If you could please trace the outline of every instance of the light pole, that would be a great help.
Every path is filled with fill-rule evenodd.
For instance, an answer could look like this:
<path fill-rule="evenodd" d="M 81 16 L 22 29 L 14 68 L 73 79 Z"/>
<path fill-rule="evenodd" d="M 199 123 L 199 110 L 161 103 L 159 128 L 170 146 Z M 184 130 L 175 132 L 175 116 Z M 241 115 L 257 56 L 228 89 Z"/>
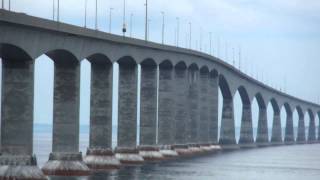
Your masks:
<path fill-rule="evenodd" d="M 241 72 L 241 46 L 239 46 L 239 69 Z"/>
<path fill-rule="evenodd" d="M 228 42 L 226 40 L 225 46 L 226 50 L 225 48 L 225 57 L 227 63 L 228 61 Z"/>
<path fill-rule="evenodd" d="M 86 29 L 87 21 L 87 0 L 85 0 L 85 13 L 84 26 Z"/>
<path fill-rule="evenodd" d="M 177 41 L 176 44 L 178 48 L 179 46 L 179 31 L 180 21 L 179 17 L 176 18 L 177 22 Z"/>
<path fill-rule="evenodd" d="M 200 35 L 199 46 L 201 52 L 202 50 L 202 28 L 200 26 Z"/>
<path fill-rule="evenodd" d="M 193 23 L 189 22 L 189 49 L 191 49 L 191 47 L 192 41 L 191 43 L 192 39 L 192 24 Z"/>
<path fill-rule="evenodd" d="M 209 49 L 209 54 L 212 55 L 212 32 L 209 32 L 209 45 L 210 51 Z"/>
<path fill-rule="evenodd" d="M 122 29 L 123 35 L 125 38 L 126 28 L 126 2 L 127 1 L 123 0 L 123 28 Z"/>
<path fill-rule="evenodd" d="M 9 0 L 9 11 L 11 11 L 11 0 Z"/>
<path fill-rule="evenodd" d="M 95 29 L 98 30 L 98 0 L 96 0 L 95 3 Z"/>
<path fill-rule="evenodd" d="M 146 9 L 145 16 L 145 41 L 148 41 L 148 36 L 147 38 L 148 34 L 148 0 L 146 0 L 145 5 Z"/>
<path fill-rule="evenodd" d="M 109 33 L 111 33 L 112 19 L 112 12 L 113 8 L 110 8 L 109 21 Z"/>
<path fill-rule="evenodd" d="M 147 33 L 147 39 L 150 40 L 150 24 L 151 20 L 149 18 L 148 20 Z"/>
<path fill-rule="evenodd" d="M 1 7 L 3 10 L 4 8 L 4 0 L 2 0 Z"/>
<path fill-rule="evenodd" d="M 130 37 L 132 37 L 132 25 L 133 17 L 133 13 L 131 13 L 130 18 Z"/>
<path fill-rule="evenodd" d="M 55 16 L 55 0 L 51 1 L 53 2 L 53 7 L 52 11 L 53 9 L 52 13 L 53 13 L 52 19 L 54 22 Z M 3 0 L 2 1 L 2 8 L 3 6 Z"/>
<path fill-rule="evenodd" d="M 217 57 L 220 58 L 220 37 L 218 37 L 217 40 Z"/>
<path fill-rule="evenodd" d="M 161 15 L 162 13 L 162 44 L 164 44 L 164 38 L 165 24 L 165 14 L 162 10 Z"/>
<path fill-rule="evenodd" d="M 57 21 L 60 22 L 60 0 L 58 0 L 57 9 L 58 7 L 57 16 Z"/>

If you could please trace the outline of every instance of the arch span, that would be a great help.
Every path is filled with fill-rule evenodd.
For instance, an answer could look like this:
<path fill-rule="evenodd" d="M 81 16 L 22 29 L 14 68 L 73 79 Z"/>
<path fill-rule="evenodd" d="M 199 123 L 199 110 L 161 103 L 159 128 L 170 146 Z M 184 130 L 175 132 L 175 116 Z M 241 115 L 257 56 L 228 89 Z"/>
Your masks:
<path fill-rule="evenodd" d="M 282 142 L 282 135 L 281 122 L 280 109 L 277 101 L 275 100 L 277 99 L 272 98 L 270 101 L 271 104 L 273 108 L 273 118 L 272 133 L 271 142 L 274 144 L 281 144 Z"/>
<path fill-rule="evenodd" d="M 19 47 L 11 44 L 0 44 L 0 57 L 5 60 L 7 59 L 10 60 L 16 60 L 31 61 L 32 59 L 31 57 L 26 51 Z"/>

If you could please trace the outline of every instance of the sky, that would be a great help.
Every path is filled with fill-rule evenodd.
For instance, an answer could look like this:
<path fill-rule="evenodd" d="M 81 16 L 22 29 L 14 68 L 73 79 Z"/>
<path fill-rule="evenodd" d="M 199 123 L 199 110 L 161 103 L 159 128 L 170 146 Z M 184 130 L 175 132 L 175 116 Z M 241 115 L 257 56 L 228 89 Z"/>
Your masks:
<path fill-rule="evenodd" d="M 320 102 L 320 85 L 319 81 L 320 53 L 320 1 L 315 0 L 193 0 L 149 0 L 150 40 L 161 43 L 162 16 L 161 12 L 165 12 L 165 44 L 175 45 L 177 23 L 177 16 L 179 20 L 179 47 L 186 47 L 189 43 L 189 22 L 192 27 L 192 48 L 204 51 L 212 54 L 231 64 L 235 61 L 236 66 L 239 67 L 239 48 L 241 48 L 241 70 L 250 75 L 276 88 L 281 89 L 294 96 L 313 102 Z M 41 123 L 48 123 L 52 118 L 52 103 L 47 103 L 46 98 L 52 96 L 53 63 L 46 56 L 42 56 L 37 59 L 36 65 L 35 106 L 35 121 Z M 121 35 L 123 20 L 123 1 L 98 0 L 98 29 L 102 31 L 108 31 L 110 7 L 112 9 L 112 33 Z M 144 0 L 126 0 L 126 22 L 128 30 L 127 36 L 131 30 L 134 38 L 144 39 L 144 27 L 145 11 Z M 13 11 L 22 12 L 31 15 L 48 19 L 53 19 L 53 0 L 11 0 L 11 7 Z M 60 2 L 60 21 L 79 26 L 84 26 L 84 10 L 85 0 L 65 0 Z M 89 88 L 90 78 L 90 65 L 87 61 L 83 61 L 81 79 L 81 112 L 80 119 L 82 124 L 88 124 L 89 112 L 90 92 Z M 95 0 L 87 0 L 87 28 L 95 28 Z M 241 104 L 235 102 L 236 112 L 236 124 L 240 124 L 239 111 Z M 212 41 L 211 52 L 209 33 L 212 33 Z M 236 94 L 236 102 L 241 100 Z M 7 0 L 4 7 L 7 8 Z M 129 29 L 132 23 L 132 30 Z"/>

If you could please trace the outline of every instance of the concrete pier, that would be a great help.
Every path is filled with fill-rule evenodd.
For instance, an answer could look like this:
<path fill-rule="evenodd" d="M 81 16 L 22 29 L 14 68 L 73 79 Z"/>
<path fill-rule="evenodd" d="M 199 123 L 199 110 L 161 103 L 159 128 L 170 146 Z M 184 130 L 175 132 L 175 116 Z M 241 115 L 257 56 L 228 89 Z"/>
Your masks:
<path fill-rule="evenodd" d="M 267 111 L 265 107 L 260 107 L 259 105 L 259 113 L 258 126 L 256 142 L 257 145 L 260 146 L 268 145 L 269 139 L 268 127 L 267 116 Z"/>
<path fill-rule="evenodd" d="M 160 152 L 166 157 L 173 157 L 177 155 L 175 151 L 173 151 L 171 146 L 175 144 L 176 127 L 175 120 L 175 91 L 174 72 L 173 65 L 168 61 L 163 61 L 159 66 L 159 102 L 158 111 L 158 144 L 161 148 Z"/>
<path fill-rule="evenodd" d="M 211 94 L 210 95 L 208 90 L 209 86 L 209 70 L 206 68 L 201 68 L 200 71 L 200 78 L 199 82 L 200 90 L 200 102 L 199 100 L 200 120 L 198 130 L 198 137 L 199 135 L 198 141 L 200 145 L 210 144 L 209 137 L 209 113 L 212 113 L 209 111 L 210 103 L 214 103 L 208 100 L 208 98 Z"/>
<path fill-rule="evenodd" d="M 218 75 L 217 71 L 213 70 L 210 72 L 209 79 L 208 94 L 207 99 L 208 99 L 209 123 L 208 128 L 209 126 L 209 140 L 211 144 L 218 144 L 218 100 L 219 102 L 218 95 L 219 90 L 218 81 Z"/>
<path fill-rule="evenodd" d="M 158 75 L 157 66 L 155 62 L 151 59 L 147 59 L 141 63 L 141 81 L 140 116 L 140 147 L 139 145 L 140 155 L 146 160 L 152 161 L 155 160 L 160 160 L 162 157 L 161 153 L 159 153 L 159 147 L 156 147 L 157 141 L 157 89 Z"/>
<path fill-rule="evenodd" d="M 222 116 L 221 121 L 220 141 L 220 144 L 225 147 L 236 145 L 235 132 L 234 113 L 234 107 L 233 100 L 231 99 L 227 99 L 227 97 L 224 97 L 223 100 Z"/>
<path fill-rule="evenodd" d="M 294 139 L 294 134 L 293 119 L 293 114 L 291 110 L 287 110 L 286 126 L 285 131 L 285 138 L 284 140 L 286 144 L 293 144 L 295 140 Z"/>
<path fill-rule="evenodd" d="M 305 143 L 306 141 L 305 125 L 304 117 L 303 113 L 299 113 L 298 129 L 297 140 L 296 139 L 297 143 Z"/>
<path fill-rule="evenodd" d="M 0 167 L 0 179 L 20 179 L 24 178 L 35 179 L 46 179 L 37 165 L 36 157 L 32 156 L 33 152 L 33 113 L 34 91 L 34 61 L 26 55 L 19 56 L 19 52 L 15 52 L 17 57 L 11 57 L 7 54 L 2 54 L 2 81 L 1 88 L 2 86 L 1 107 L 1 144 Z M 6 47 L 0 50 L 5 53 L 6 51 Z"/>
<path fill-rule="evenodd" d="M 244 104 L 243 102 L 242 112 L 241 129 L 240 135 L 239 144 L 241 147 L 253 147 L 254 140 L 253 137 L 252 117 L 251 105 L 249 102 L 245 102 Z"/>
<path fill-rule="evenodd" d="M 118 93 L 119 97 L 118 112 L 118 139 L 116 151 L 116 157 L 124 164 L 134 164 L 143 162 L 143 158 L 139 155 L 139 151 L 136 146 L 137 146 L 137 64 L 132 58 L 128 57 L 124 57 L 118 61 L 119 65 L 119 88 Z"/>
<path fill-rule="evenodd" d="M 197 144 L 198 142 L 198 131 L 200 119 L 199 106 L 199 87 L 198 83 L 199 75 L 199 70 L 197 66 L 193 65 L 191 65 L 188 69 L 188 104 L 187 102 L 188 107 L 189 117 L 187 123 L 187 142 L 190 144 Z"/>
<path fill-rule="evenodd" d="M 273 124 L 272 129 L 272 133 L 271 142 L 273 145 L 277 145 L 282 144 L 282 137 L 281 126 L 281 122 L 280 111 L 274 111 Z"/>
<path fill-rule="evenodd" d="M 316 131 L 315 122 L 315 118 L 313 113 L 309 111 L 309 113 L 308 111 L 310 117 L 309 126 L 308 139 L 308 143 L 314 143 L 316 140 L 316 134 L 315 129 Z"/>
<path fill-rule="evenodd" d="M 80 85 L 80 64 L 72 55 L 65 52 L 56 51 L 48 54 L 55 61 L 54 66 L 54 92 L 53 125 L 53 138 L 52 153 L 50 154 L 49 161 L 41 168 L 46 175 L 63 175 L 67 176 L 84 175 L 89 175 L 89 169 L 82 160 L 82 156 L 79 152 L 79 106 L 80 97 L 79 99 Z"/>
<path fill-rule="evenodd" d="M 89 146 L 84 162 L 92 169 L 107 169 L 118 168 L 120 167 L 120 163 L 118 159 L 116 159 L 112 151 L 112 87 L 113 77 L 112 64 L 107 58 L 100 55 L 95 55 L 88 58 L 91 63 L 91 88 L 90 111 L 90 129 Z"/>

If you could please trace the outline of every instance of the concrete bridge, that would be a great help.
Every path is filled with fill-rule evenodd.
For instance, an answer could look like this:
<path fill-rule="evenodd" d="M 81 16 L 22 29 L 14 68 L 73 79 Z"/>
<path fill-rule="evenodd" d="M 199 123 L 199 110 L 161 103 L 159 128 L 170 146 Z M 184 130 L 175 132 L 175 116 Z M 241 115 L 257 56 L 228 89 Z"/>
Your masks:
<path fill-rule="evenodd" d="M 318 142 L 316 135 L 315 116 L 320 113 L 320 106 L 289 95 L 272 88 L 242 73 L 219 59 L 206 54 L 186 49 L 169 46 L 108 34 L 101 32 L 11 12 L 0 10 L 0 56 L 2 60 L 1 154 L 0 159 L 0 177 L 7 177 L 11 174 L 18 176 L 23 172 L 36 179 L 44 179 L 43 172 L 47 175 L 87 175 L 91 169 L 117 168 L 122 164 L 139 163 L 150 160 L 157 160 L 174 156 L 179 156 L 206 150 L 210 151 L 218 144 L 225 148 L 232 148 Z M 35 59 L 44 54 L 54 61 L 54 87 L 53 142 L 52 151 L 46 165 L 41 170 L 37 167 L 36 158 L 33 154 L 33 120 L 34 88 L 34 69 Z M 91 64 L 91 92 L 90 143 L 85 159 L 79 151 L 79 107 L 80 61 L 88 58 Z M 119 64 L 119 75 L 118 142 L 115 150 L 111 149 L 112 119 L 112 71 L 114 62 Z M 235 92 L 239 92 L 243 104 L 241 126 L 241 135 L 238 145 L 235 139 L 234 105 L 233 99 Z M 138 66 L 141 65 L 141 95 L 140 144 L 136 145 L 137 123 L 137 92 Z M 218 137 L 218 92 L 220 87 L 223 99 L 222 121 L 219 140 Z M 268 140 L 267 107 L 270 102 L 273 108 L 272 140 Z M 284 143 L 282 140 L 280 111 L 283 106 L 286 111 L 286 125 Z M 299 115 L 298 138 L 294 139 L 293 113 L 296 109 Z M 255 98 L 259 106 L 259 119 L 252 119 L 251 104 Z M 305 135 L 304 113 L 310 115 L 309 134 Z M 256 141 L 254 141 L 252 121 L 258 121 L 258 131 Z"/>

